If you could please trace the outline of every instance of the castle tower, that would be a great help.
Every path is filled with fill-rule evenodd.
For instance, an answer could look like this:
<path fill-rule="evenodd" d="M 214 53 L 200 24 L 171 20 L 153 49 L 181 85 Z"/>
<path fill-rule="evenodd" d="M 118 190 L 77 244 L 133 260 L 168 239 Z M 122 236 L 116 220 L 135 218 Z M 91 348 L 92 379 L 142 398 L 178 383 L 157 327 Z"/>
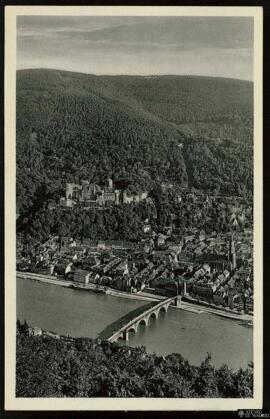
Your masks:
<path fill-rule="evenodd" d="M 123 204 L 126 204 L 127 202 L 127 194 L 125 190 L 123 192 Z"/>
<path fill-rule="evenodd" d="M 104 190 L 102 190 L 101 193 L 101 200 L 103 207 L 105 204 L 105 199 L 104 194 Z"/>
<path fill-rule="evenodd" d="M 73 196 L 73 184 L 71 183 L 67 183 L 66 186 L 66 200 L 72 200 Z"/>
<path fill-rule="evenodd" d="M 108 178 L 108 187 L 111 189 L 113 189 L 113 180 L 110 178 Z"/>
<path fill-rule="evenodd" d="M 119 190 L 115 190 L 115 204 L 118 205 L 119 205 L 119 194 L 120 194 Z"/>

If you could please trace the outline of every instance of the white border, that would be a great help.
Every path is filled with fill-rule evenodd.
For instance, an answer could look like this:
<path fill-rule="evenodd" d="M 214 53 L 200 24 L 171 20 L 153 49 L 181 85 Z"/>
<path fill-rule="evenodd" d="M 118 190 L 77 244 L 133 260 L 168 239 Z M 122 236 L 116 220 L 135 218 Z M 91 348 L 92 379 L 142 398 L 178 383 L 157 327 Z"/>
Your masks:
<path fill-rule="evenodd" d="M 5 6 L 5 163 L 5 311 L 5 410 L 12 410 L 169 410 L 229 410 L 262 408 L 262 345 L 263 293 L 262 256 L 263 252 L 262 237 L 262 106 L 262 25 L 263 9 L 259 7 L 190 7 L 110 6 Z M 15 398 L 16 305 L 16 217 L 16 158 L 15 154 L 16 134 L 15 124 L 16 84 L 16 19 L 17 15 L 106 16 L 236 16 L 254 17 L 254 279 L 255 283 L 254 294 L 254 397 L 249 399 L 183 399 L 149 398 Z"/>

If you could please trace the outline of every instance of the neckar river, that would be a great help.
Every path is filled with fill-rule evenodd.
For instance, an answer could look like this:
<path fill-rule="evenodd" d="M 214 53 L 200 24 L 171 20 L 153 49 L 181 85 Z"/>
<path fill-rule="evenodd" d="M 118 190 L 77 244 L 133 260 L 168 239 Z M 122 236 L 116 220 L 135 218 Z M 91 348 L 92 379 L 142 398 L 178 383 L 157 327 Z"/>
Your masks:
<path fill-rule="evenodd" d="M 212 314 L 197 314 L 172 307 L 158 319 L 151 319 L 149 327 L 140 326 L 137 334 L 130 333 L 129 346 L 137 346 L 144 345 L 148 352 L 155 352 L 161 355 L 165 355 L 169 353 L 178 352 L 192 364 L 197 365 L 205 358 L 207 352 L 211 353 L 213 364 L 218 367 L 226 362 L 231 368 L 247 367 L 249 361 L 253 360 L 252 349 L 252 329 L 241 325 L 234 321 L 216 316 Z M 131 311 L 138 310 L 149 303 L 144 301 L 128 299 L 78 290 L 74 290 L 58 286 L 17 278 L 17 317 L 22 321 L 26 320 L 29 325 L 40 327 L 45 330 L 77 337 L 102 337 L 102 332 L 109 330 L 111 325 L 125 316 Z"/>

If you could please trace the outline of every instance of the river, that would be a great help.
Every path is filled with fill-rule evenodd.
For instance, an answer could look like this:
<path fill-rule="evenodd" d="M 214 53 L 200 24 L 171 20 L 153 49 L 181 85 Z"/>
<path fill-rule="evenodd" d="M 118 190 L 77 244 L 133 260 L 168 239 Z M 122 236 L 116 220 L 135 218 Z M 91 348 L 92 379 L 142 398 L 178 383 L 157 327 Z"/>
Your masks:
<path fill-rule="evenodd" d="M 161 355 L 165 355 L 169 353 L 178 352 L 192 364 L 197 365 L 205 358 L 207 352 L 211 353 L 213 364 L 218 367 L 226 362 L 231 368 L 247 367 L 249 361 L 252 361 L 252 329 L 244 326 L 235 321 L 210 314 L 198 314 L 171 307 L 167 314 L 163 313 L 158 320 L 152 318 L 148 327 L 140 325 L 137 334 L 130 333 L 128 345 L 133 346 L 144 345 L 148 352 L 155 352 Z M 76 337 L 84 336 L 94 338 L 103 336 L 104 331 L 110 329 L 110 325 L 117 323 L 118 319 L 122 319 L 131 311 L 137 312 L 150 304 L 144 301 L 128 299 L 102 294 L 95 294 L 88 291 L 76 290 L 39 282 L 17 278 L 17 317 L 22 321 L 26 320 L 29 325 L 41 327 L 42 329 Z"/>

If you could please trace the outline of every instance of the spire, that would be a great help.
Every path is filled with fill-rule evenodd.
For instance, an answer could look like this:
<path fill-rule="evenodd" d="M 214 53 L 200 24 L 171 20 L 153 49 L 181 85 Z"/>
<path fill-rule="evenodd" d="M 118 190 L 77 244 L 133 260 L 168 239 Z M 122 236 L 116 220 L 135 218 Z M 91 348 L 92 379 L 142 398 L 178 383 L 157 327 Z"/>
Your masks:
<path fill-rule="evenodd" d="M 228 258 L 231 265 L 231 269 L 235 269 L 236 267 L 236 255 L 234 239 L 233 234 L 232 234 L 230 239 L 229 252 Z"/>
<path fill-rule="evenodd" d="M 235 252 L 235 250 L 234 237 L 232 233 L 230 240 L 230 250 L 231 254 Z"/>

